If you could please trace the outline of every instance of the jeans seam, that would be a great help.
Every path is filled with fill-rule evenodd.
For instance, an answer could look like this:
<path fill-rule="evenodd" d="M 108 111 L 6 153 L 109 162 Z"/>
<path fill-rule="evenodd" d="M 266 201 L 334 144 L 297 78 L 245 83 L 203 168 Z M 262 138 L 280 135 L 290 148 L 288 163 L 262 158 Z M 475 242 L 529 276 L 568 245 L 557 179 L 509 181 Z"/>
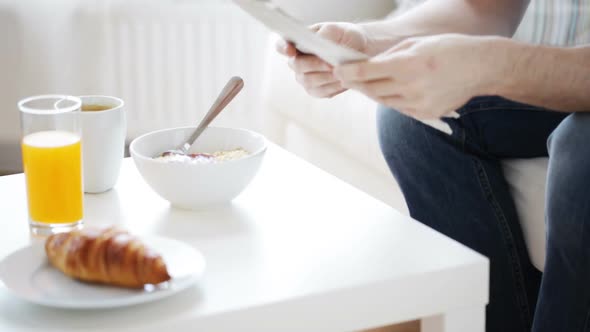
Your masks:
<path fill-rule="evenodd" d="M 461 132 L 461 140 L 462 150 L 465 152 L 467 149 L 467 135 L 465 130 L 463 129 Z"/>
<path fill-rule="evenodd" d="M 487 108 L 470 109 L 466 109 L 462 112 L 459 114 L 462 116 L 480 112 L 485 111 L 499 110 L 514 111 L 538 111 L 542 112 L 546 110 L 543 110 L 536 107 L 528 107 L 530 108 L 524 107 L 485 107 Z"/>
<path fill-rule="evenodd" d="M 478 181 L 487 201 L 489 202 L 492 208 L 500 227 L 501 232 L 509 250 L 510 261 L 516 281 L 516 287 L 517 291 L 516 298 L 522 310 L 521 312 L 521 316 L 525 325 L 525 328 L 530 329 L 532 322 L 532 317 L 529 303 L 526 294 L 526 290 L 523 271 L 518 255 L 516 251 L 516 246 L 512 232 L 508 225 L 506 217 L 493 193 L 487 174 L 483 165 L 477 158 L 473 158 L 474 166 L 478 177 Z"/>

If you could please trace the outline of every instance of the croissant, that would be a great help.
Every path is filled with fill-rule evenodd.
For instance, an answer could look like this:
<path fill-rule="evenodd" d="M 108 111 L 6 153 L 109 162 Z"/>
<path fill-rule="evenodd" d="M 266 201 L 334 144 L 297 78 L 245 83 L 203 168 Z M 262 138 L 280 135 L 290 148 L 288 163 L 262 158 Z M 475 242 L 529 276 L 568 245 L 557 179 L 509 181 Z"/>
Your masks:
<path fill-rule="evenodd" d="M 45 242 L 45 250 L 51 264 L 68 276 L 84 281 L 94 283 L 100 283 L 131 288 L 142 288 L 146 284 L 157 284 L 171 279 L 161 256 L 147 247 L 137 238 L 125 231 L 114 227 L 108 228 L 89 228 L 51 235 Z"/>

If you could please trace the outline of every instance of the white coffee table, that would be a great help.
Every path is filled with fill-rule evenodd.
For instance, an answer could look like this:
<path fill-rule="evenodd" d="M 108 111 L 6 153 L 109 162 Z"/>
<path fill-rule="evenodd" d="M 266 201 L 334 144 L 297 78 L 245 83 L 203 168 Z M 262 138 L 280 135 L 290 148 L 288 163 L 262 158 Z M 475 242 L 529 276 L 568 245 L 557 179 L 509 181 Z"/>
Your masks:
<path fill-rule="evenodd" d="M 297 331 L 351 331 L 422 318 L 422 331 L 483 332 L 488 291 L 488 259 L 412 220 L 379 201 L 350 186 L 276 146 L 271 144 L 260 172 L 249 188 L 231 204 L 211 210 L 193 212 L 173 209 L 144 183 L 131 160 L 126 160 L 116 189 L 104 194 L 86 196 L 86 224 L 107 223 L 120 224 L 141 235 L 156 234 L 183 240 L 201 250 L 207 261 L 205 276 L 198 286 L 158 302 L 119 309 L 91 311 L 54 309 L 30 304 L 12 296 L 4 286 L 0 286 L 0 331 L 35 329 L 46 331 L 254 331 L 258 332 Z M 24 181 L 23 175 L 0 177 L 0 259 L 29 242 Z"/>

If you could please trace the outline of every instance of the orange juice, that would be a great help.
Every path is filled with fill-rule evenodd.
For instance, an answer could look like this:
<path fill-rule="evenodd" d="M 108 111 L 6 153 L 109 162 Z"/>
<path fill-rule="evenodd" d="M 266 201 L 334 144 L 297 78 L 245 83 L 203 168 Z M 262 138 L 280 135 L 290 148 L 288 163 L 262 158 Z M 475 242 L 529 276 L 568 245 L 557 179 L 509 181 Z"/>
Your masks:
<path fill-rule="evenodd" d="M 81 220 L 83 216 L 83 196 L 81 162 L 81 145 L 79 136 L 70 132 L 60 131 L 42 131 L 25 136 L 22 141 L 23 163 L 26 176 L 29 214 L 31 220 L 38 223 L 73 223 Z"/>

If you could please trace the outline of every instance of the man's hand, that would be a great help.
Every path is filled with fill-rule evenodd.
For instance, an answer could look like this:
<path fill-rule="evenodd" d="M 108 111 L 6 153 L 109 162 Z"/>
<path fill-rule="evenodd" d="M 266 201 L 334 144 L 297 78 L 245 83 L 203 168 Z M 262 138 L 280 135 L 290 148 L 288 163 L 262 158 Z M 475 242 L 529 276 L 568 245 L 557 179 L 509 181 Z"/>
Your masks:
<path fill-rule="evenodd" d="M 502 56 L 494 55 L 494 37 L 473 37 L 461 35 L 440 35 L 407 39 L 382 54 L 367 61 L 339 66 L 334 69 L 334 74 L 340 80 L 342 88 L 351 88 L 359 91 L 378 102 L 420 120 L 439 118 L 456 110 L 473 97 L 485 93 L 489 84 L 499 76 L 493 69 L 499 62 L 504 61 Z"/>
<path fill-rule="evenodd" d="M 346 90 L 334 76 L 332 66 L 317 57 L 313 55 L 303 54 L 297 51 L 293 44 L 280 40 L 277 44 L 277 51 L 289 57 L 289 66 L 295 73 L 296 79 L 306 90 L 311 95 L 315 97 L 326 98 L 332 97 Z M 362 29 L 357 25 L 350 23 L 324 23 L 312 26 L 311 29 L 321 36 L 334 42 L 362 52 L 366 51 L 367 39 Z"/>

